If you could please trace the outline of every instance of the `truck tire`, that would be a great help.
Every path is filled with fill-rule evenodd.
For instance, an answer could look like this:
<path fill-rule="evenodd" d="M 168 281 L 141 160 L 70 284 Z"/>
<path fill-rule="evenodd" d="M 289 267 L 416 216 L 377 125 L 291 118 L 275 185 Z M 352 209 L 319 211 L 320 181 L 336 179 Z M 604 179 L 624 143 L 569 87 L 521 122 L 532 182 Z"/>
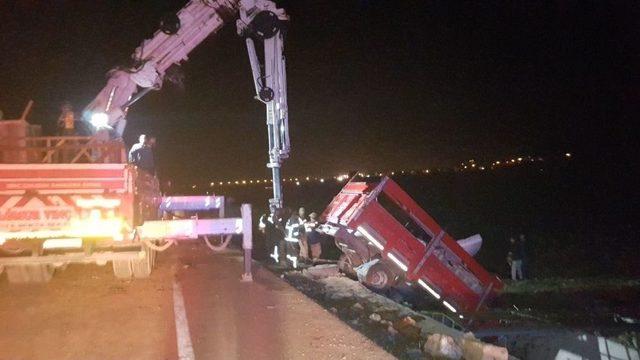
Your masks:
<path fill-rule="evenodd" d="M 31 264 L 27 265 L 15 265 L 6 267 L 7 278 L 10 283 L 45 283 L 51 280 L 55 271 L 55 267 L 47 264 Z"/>
<path fill-rule="evenodd" d="M 377 291 L 384 291 L 388 289 L 394 285 L 396 276 L 385 264 L 381 263 L 376 263 L 369 268 L 363 281 L 364 284 L 370 288 Z"/>

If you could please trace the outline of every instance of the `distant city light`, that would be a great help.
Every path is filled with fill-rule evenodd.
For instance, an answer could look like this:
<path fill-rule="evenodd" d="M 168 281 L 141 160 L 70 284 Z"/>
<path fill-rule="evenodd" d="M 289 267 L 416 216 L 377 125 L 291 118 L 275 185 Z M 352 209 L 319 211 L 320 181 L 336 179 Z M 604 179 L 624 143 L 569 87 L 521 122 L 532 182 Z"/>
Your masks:
<path fill-rule="evenodd" d="M 443 169 L 437 168 L 433 170 L 437 172 L 451 170 L 460 172 L 478 170 L 491 170 L 506 166 L 521 166 L 530 162 L 544 162 L 543 157 L 526 155 L 505 160 L 496 160 L 485 164 L 474 159 L 470 159 L 460 163 L 460 165 L 456 167 L 448 169 Z M 387 175 L 393 176 L 402 175 L 424 175 L 433 173 L 432 169 L 417 169 L 399 170 L 395 170 L 387 172 L 379 172 L 377 171 L 368 173 L 362 172 L 357 173 L 360 177 L 369 178 L 379 176 L 381 177 Z M 209 187 L 213 187 L 217 184 L 222 185 L 241 185 L 266 183 L 273 183 L 273 179 L 243 179 L 241 180 L 213 181 L 209 183 Z M 326 183 L 326 177 L 317 177 L 310 174 L 308 175 L 281 179 L 282 183 L 290 182 L 294 183 L 299 187 L 303 181 L 310 182 Z M 349 174 L 343 173 L 330 177 L 339 182 L 344 182 L 349 180 Z M 572 154 L 568 152 L 560 154 L 564 158 L 571 158 Z M 193 190 L 198 186 L 202 186 L 203 184 L 197 185 L 192 185 Z"/>
<path fill-rule="evenodd" d="M 565 153 L 565 157 L 569 158 L 573 155 L 571 153 Z"/>

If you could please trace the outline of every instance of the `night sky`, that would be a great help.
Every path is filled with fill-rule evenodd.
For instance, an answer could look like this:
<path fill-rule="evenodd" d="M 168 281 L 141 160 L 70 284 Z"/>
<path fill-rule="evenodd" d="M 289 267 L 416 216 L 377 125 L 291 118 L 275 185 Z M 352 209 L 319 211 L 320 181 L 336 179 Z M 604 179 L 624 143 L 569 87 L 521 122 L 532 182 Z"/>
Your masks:
<path fill-rule="evenodd" d="M 470 158 L 489 160 L 519 154 L 548 154 L 570 152 L 601 165 L 629 154 L 635 147 L 636 139 L 630 129 L 637 120 L 640 19 L 640 1 L 591 2 L 573 1 L 528 2 L 382 1 L 288 1 L 279 2 L 292 18 L 286 41 L 292 157 L 285 165 L 285 175 L 331 175 L 344 170 L 374 170 L 444 166 Z M 31 120 L 52 131 L 61 101 L 68 100 L 80 111 L 105 84 L 105 72 L 117 65 L 126 64 L 135 47 L 154 32 L 162 13 L 179 9 L 184 1 L 0 0 L 0 107 L 8 118 L 17 117 L 29 98 L 36 101 Z M 158 135 L 161 176 L 191 181 L 267 177 L 266 134 L 263 105 L 253 99 L 253 87 L 244 43 L 235 33 L 235 24 L 231 24 L 205 41 L 182 67 L 186 77 L 184 90 L 170 84 L 144 98 L 131 109 L 125 139 L 130 145 L 141 131 Z"/>

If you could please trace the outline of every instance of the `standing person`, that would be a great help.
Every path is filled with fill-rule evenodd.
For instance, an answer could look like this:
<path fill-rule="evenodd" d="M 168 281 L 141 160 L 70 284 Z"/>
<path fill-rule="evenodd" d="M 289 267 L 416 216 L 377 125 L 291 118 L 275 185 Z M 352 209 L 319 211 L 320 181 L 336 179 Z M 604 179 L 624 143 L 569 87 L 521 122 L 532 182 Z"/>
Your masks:
<path fill-rule="evenodd" d="M 57 125 L 60 136 L 75 136 L 75 117 L 72 106 L 69 102 L 64 102 L 61 107 L 61 113 L 58 119 Z"/>
<path fill-rule="evenodd" d="M 129 163 L 136 165 L 140 169 L 150 174 L 150 175 L 154 175 L 155 171 L 155 166 L 154 162 L 152 149 L 148 139 L 144 133 L 139 136 L 139 142 L 132 146 L 129 152 Z"/>
<path fill-rule="evenodd" d="M 312 262 L 316 262 L 320 259 L 321 251 L 321 246 L 322 234 L 316 231 L 318 224 L 317 217 L 317 213 L 313 212 L 309 215 L 309 220 L 305 224 L 305 230 L 306 234 L 307 242 L 310 248 L 311 254 Z"/>
<path fill-rule="evenodd" d="M 286 224 L 287 236 L 285 239 L 287 243 L 287 253 L 288 257 L 294 264 L 294 268 L 297 267 L 297 261 L 308 261 L 308 248 L 306 243 L 304 226 L 305 210 L 302 206 L 296 214 L 292 214 Z M 300 249 L 295 249 L 297 244 Z"/>
<path fill-rule="evenodd" d="M 61 112 L 57 122 L 58 132 L 59 136 L 75 136 L 75 117 L 72 106 L 69 102 L 64 102 L 60 108 Z M 71 139 L 64 139 L 58 144 L 62 145 L 60 153 L 63 162 L 69 162 L 74 158 L 75 154 L 74 144 Z"/>
<path fill-rule="evenodd" d="M 306 225 L 307 221 L 306 216 L 306 211 L 304 207 L 300 207 L 298 211 L 298 220 L 299 226 L 298 230 L 300 235 L 299 238 L 299 245 L 300 249 L 299 254 L 302 262 L 309 262 L 309 251 L 308 240 L 306 230 Z"/>
<path fill-rule="evenodd" d="M 528 278 L 529 278 L 530 274 L 530 266 L 529 259 L 527 255 L 527 249 L 526 238 L 524 234 L 520 234 L 518 239 L 519 243 L 518 244 L 521 250 L 522 256 L 522 273 L 523 279 Z"/>
<path fill-rule="evenodd" d="M 510 253 L 511 267 L 511 278 L 515 281 L 524 279 L 522 271 L 522 263 L 523 253 L 521 244 L 512 236 L 510 239 L 510 250 L 509 255 Z"/>
<path fill-rule="evenodd" d="M 272 257 L 276 265 L 286 266 L 286 253 L 284 237 L 284 229 L 282 225 L 283 221 L 281 214 L 283 210 L 270 206 L 270 213 L 262 215 L 259 221 L 259 230 L 264 233 L 266 246 L 269 253 L 269 257 Z"/>
<path fill-rule="evenodd" d="M 153 154 L 146 135 L 143 134 L 139 136 L 139 142 L 133 145 L 129 152 L 129 162 L 137 167 L 135 183 L 138 195 L 137 208 L 136 213 L 140 223 L 145 220 L 155 219 L 158 215 L 157 208 L 159 197 L 159 188 L 157 180 L 155 176 L 155 168 L 153 160 Z"/>

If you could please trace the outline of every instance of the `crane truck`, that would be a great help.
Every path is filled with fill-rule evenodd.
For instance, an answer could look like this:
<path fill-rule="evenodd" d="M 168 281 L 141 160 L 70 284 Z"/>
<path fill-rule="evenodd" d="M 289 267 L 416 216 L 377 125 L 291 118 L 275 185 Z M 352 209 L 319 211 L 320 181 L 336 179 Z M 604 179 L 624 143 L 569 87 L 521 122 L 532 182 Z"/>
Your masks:
<path fill-rule="evenodd" d="M 157 248 L 150 240 L 166 238 L 192 238 L 200 235 L 250 233 L 251 223 L 250 216 L 234 219 L 191 219 L 160 221 L 153 219 L 158 210 L 177 211 L 215 210 L 219 214 L 224 213 L 224 198 L 219 196 L 185 197 L 161 197 L 156 177 L 128 163 L 122 136 L 127 125 L 127 114 L 133 104 L 151 91 L 161 89 L 164 81 L 169 80 L 172 69 L 188 59 L 188 55 L 205 39 L 235 19 L 238 34 L 245 39 L 257 100 L 265 104 L 269 145 L 267 166 L 273 173 L 273 197 L 269 201 L 272 209 L 283 207 L 280 168 L 290 151 L 284 48 L 284 33 L 289 16 L 269 0 L 191 0 L 175 14 L 163 17 L 159 28 L 150 39 L 144 40 L 132 55 L 133 65 L 110 70 L 105 86 L 83 111 L 82 120 L 91 124 L 92 136 L 40 136 L 38 129 L 26 121 L 26 112 L 20 119 L 0 122 L 0 273 L 5 271 L 10 282 L 42 282 L 50 280 L 55 270 L 71 263 L 112 263 L 114 274 L 119 278 L 148 277 L 152 269 Z"/>

